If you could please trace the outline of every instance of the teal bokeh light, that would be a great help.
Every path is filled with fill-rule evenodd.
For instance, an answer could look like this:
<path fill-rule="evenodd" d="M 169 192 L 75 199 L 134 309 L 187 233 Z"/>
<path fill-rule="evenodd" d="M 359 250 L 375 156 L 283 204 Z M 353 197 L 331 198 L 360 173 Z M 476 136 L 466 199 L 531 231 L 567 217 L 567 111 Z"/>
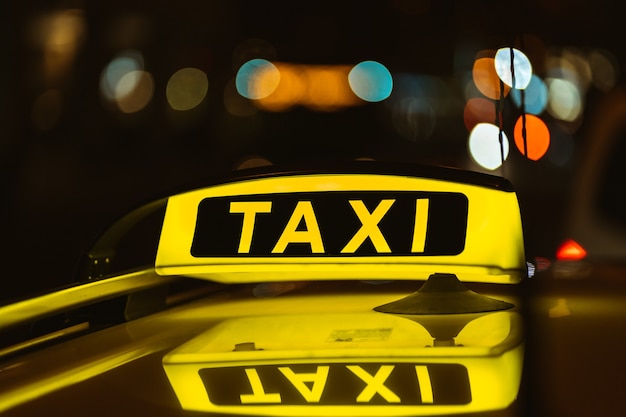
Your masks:
<path fill-rule="evenodd" d="M 546 108 L 548 101 L 548 89 L 546 84 L 542 79 L 535 75 L 533 75 L 528 85 L 524 91 L 524 112 L 535 115 L 540 115 Z M 522 90 L 512 89 L 511 92 L 511 98 L 515 105 L 520 109 L 522 105 Z"/>
<path fill-rule="evenodd" d="M 242 96 L 249 99 L 262 99 L 266 92 L 265 89 L 258 88 L 259 80 L 263 73 L 269 71 L 278 72 L 274 64 L 267 60 L 263 59 L 252 59 L 241 66 L 237 73 L 235 81 L 237 92 Z"/>
<path fill-rule="evenodd" d="M 391 94 L 393 87 L 393 79 L 391 74 L 387 68 L 379 62 L 373 61 L 365 61 L 356 65 L 349 73 L 349 83 L 352 90 L 357 96 L 363 100 L 370 102 L 379 102 L 388 98 Z"/>

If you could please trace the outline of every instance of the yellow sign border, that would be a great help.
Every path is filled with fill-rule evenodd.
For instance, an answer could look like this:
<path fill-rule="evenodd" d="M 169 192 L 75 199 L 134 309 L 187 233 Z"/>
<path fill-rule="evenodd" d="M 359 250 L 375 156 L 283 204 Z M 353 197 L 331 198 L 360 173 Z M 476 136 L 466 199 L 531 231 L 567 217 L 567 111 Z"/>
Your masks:
<path fill-rule="evenodd" d="M 155 269 L 159 275 L 184 275 L 227 283 L 261 282 L 278 280 L 373 279 L 426 279 L 430 274 L 439 272 L 454 273 L 463 281 L 502 283 L 518 283 L 527 275 L 521 221 L 517 197 L 513 191 L 447 180 L 385 174 L 325 174 L 300 174 L 250 179 L 204 188 L 173 196 L 168 199 L 164 222 L 156 258 Z M 395 191 L 456 192 L 464 194 L 469 200 L 466 244 L 462 253 L 452 256 L 314 257 L 249 257 L 241 258 L 225 257 L 195 258 L 190 252 L 194 232 L 198 206 L 205 198 L 266 194 L 270 200 L 272 195 L 283 193 L 326 192 L 332 191 L 391 192 Z"/>

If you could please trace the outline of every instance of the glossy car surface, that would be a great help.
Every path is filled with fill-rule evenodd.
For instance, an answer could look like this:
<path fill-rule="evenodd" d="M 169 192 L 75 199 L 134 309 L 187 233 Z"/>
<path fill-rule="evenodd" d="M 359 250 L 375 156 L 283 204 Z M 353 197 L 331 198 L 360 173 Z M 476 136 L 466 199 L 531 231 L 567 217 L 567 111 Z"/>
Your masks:
<path fill-rule="evenodd" d="M 199 369 L 216 361 L 243 365 L 263 382 L 253 385 L 238 368 L 235 375 L 222 375 L 212 391 L 220 404 L 234 404 L 241 395 L 256 396 L 275 405 L 268 411 L 268 405 L 252 407 L 243 415 L 332 415 L 353 414 L 350 410 L 323 410 L 331 404 L 357 405 L 359 395 L 363 396 L 358 411 L 361 415 L 424 415 L 417 403 L 431 404 L 426 409 L 443 411 L 457 408 L 450 404 L 468 403 L 469 396 L 462 365 L 485 368 L 482 374 L 492 381 L 515 377 L 519 371 L 514 359 L 498 359 L 501 352 L 491 350 L 494 345 L 504 346 L 510 326 L 519 326 L 519 318 L 511 312 L 488 315 L 463 315 L 463 323 L 477 320 L 456 335 L 454 345 L 434 347 L 434 339 L 425 327 L 409 319 L 376 314 L 371 307 L 403 297 L 415 290 L 417 283 L 321 283 L 241 285 L 231 289 L 209 287 L 210 295 L 184 305 L 84 335 L 77 329 L 71 339 L 3 360 L 2 401 L 4 415 L 32 415 L 47 411 L 68 415 L 132 415 L 147 413 L 151 415 L 197 415 L 196 411 L 183 409 L 180 403 L 185 394 L 192 397 L 187 406 L 207 408 L 206 391 L 199 397 L 192 395 L 205 389 L 194 380 Z M 304 356 L 320 366 L 331 366 L 329 378 L 312 387 L 287 384 L 277 385 L 280 374 L 270 365 L 276 362 L 300 375 L 304 382 L 312 382 L 317 368 L 301 364 Z M 484 387 L 483 401 L 490 406 L 509 406 L 508 401 L 517 394 L 515 382 L 510 387 L 503 388 Z M 416 364 L 430 371 L 431 389 L 414 389 L 420 377 L 411 370 Z M 383 383 L 371 383 L 378 369 L 389 370 L 383 366 L 395 366 L 394 377 L 382 378 Z M 307 405 L 307 400 L 324 404 L 297 411 L 289 407 Z M 399 400 L 415 405 L 412 411 L 402 410 L 396 405 Z M 346 371 L 346 366 L 361 368 L 361 377 Z M 450 329 L 443 328 L 443 341 L 449 342 Z M 472 398 L 482 397 L 475 386 Z M 177 365 L 182 368 L 181 375 L 174 375 Z M 467 360 L 468 351 L 479 359 Z M 372 354 L 378 359 L 365 359 Z M 457 378 L 457 386 L 449 384 Z"/>

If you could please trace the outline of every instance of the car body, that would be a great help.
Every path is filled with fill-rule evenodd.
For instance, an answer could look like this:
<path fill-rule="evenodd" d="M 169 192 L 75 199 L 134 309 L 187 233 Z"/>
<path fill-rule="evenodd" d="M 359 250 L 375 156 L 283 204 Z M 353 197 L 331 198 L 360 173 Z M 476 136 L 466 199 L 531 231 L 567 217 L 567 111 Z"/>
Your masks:
<path fill-rule="evenodd" d="M 7 416 L 50 414 L 75 415 L 138 415 L 391 416 L 480 414 L 513 416 L 522 413 L 526 323 L 523 287 L 527 274 L 520 214 L 516 194 L 508 181 L 499 177 L 448 168 L 362 162 L 336 167 L 296 169 L 274 167 L 241 171 L 234 176 L 156 200 L 126 215 L 98 238 L 80 269 L 81 284 L 1 307 L 3 343 L 0 353 L 0 411 Z M 122 243 L 145 218 L 155 218 L 159 233 L 157 244 L 139 238 Z M 118 248 L 151 247 L 148 263 L 127 267 Z"/>

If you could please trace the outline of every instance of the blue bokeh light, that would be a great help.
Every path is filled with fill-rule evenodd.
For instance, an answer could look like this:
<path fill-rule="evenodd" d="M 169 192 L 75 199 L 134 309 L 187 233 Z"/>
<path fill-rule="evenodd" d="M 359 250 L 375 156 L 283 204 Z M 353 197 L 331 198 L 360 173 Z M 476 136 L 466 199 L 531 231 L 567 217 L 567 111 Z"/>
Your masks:
<path fill-rule="evenodd" d="M 528 85 L 524 91 L 524 112 L 535 115 L 540 115 L 546 108 L 548 101 L 548 89 L 546 84 L 542 79 L 535 75 L 533 75 Z M 511 98 L 514 104 L 520 109 L 522 105 L 522 90 L 513 89 L 511 92 Z"/>

